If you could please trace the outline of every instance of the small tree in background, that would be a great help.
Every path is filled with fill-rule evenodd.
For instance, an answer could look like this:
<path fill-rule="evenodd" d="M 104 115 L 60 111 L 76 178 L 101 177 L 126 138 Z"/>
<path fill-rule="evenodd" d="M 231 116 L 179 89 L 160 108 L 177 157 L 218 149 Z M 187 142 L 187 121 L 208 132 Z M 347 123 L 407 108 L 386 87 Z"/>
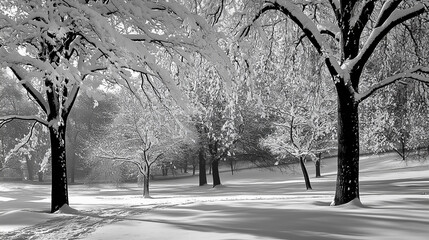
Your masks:
<path fill-rule="evenodd" d="M 111 124 L 107 126 L 109 130 L 105 136 L 100 136 L 100 139 L 91 139 L 94 141 L 92 157 L 93 164 L 102 164 L 108 161 L 115 166 L 127 164 L 132 167 L 136 167 L 137 172 L 143 177 L 143 197 L 150 197 L 149 188 L 152 167 L 156 165 L 161 158 L 171 159 L 177 156 L 178 152 L 185 150 L 183 146 L 193 141 L 193 133 L 180 124 L 177 117 L 174 112 L 168 112 L 164 106 L 150 102 L 141 102 L 136 98 L 130 96 L 121 100 L 119 106 L 120 110 Z M 128 95 L 123 90 L 122 95 Z"/>

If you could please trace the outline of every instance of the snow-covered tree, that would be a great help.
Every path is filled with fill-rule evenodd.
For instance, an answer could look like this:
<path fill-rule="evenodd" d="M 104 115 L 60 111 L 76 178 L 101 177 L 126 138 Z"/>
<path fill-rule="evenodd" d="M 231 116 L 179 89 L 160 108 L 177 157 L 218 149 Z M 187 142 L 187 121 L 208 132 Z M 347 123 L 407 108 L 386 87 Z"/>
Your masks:
<path fill-rule="evenodd" d="M 232 88 L 224 83 L 219 75 L 212 66 L 206 64 L 208 62 L 197 55 L 194 59 L 198 66 L 194 69 L 190 69 L 186 74 L 188 81 L 188 94 L 194 108 L 195 112 L 193 119 L 200 135 L 200 144 L 204 144 L 207 146 L 201 146 L 200 160 L 200 175 L 204 173 L 205 155 L 209 155 L 211 165 L 213 181 L 213 187 L 221 184 L 219 173 L 219 163 L 231 155 L 234 150 L 234 145 L 239 137 L 238 133 L 241 120 L 240 112 L 238 110 L 236 87 Z M 201 175 L 200 185 L 204 185 L 204 177 Z"/>
<path fill-rule="evenodd" d="M 371 152 L 396 151 L 403 161 L 413 152 L 427 146 L 429 140 L 426 133 L 429 126 L 427 118 L 428 110 L 428 100 L 426 83 L 404 79 L 403 80 L 379 90 L 372 98 L 366 100 L 360 106 L 360 118 L 363 122 L 360 126 L 361 132 L 361 149 Z M 403 28 L 392 29 L 389 35 L 381 41 L 380 46 L 376 51 L 368 63 L 366 69 L 363 74 L 363 78 L 368 79 L 368 82 L 375 82 L 379 79 L 391 74 L 399 69 L 406 69 L 412 67 L 413 63 L 418 62 L 423 63 L 427 61 L 423 53 L 428 52 L 429 46 L 427 45 L 429 30 L 424 24 L 428 17 L 424 18 L 416 18 L 402 24 Z"/>
<path fill-rule="evenodd" d="M 28 180 L 33 180 L 34 174 L 38 169 L 38 164 L 42 157 L 37 155 L 39 151 L 43 153 L 47 138 L 40 127 L 25 121 L 16 121 L 0 127 L 0 172 L 7 175 L 11 174 L 12 176 L 17 172 Z M 34 109 L 35 105 L 27 98 L 21 90 L 16 87 L 12 79 L 5 74 L 0 87 L 0 115 L 12 115 L 21 114 L 25 115 L 37 113 L 37 109 Z M 23 143 L 30 143 L 28 147 Z"/>
<path fill-rule="evenodd" d="M 279 157 L 278 163 L 290 156 L 299 159 L 300 164 L 304 177 L 307 189 L 311 188 L 307 171 L 304 164 L 305 159 L 311 159 L 315 161 L 317 167 L 321 160 L 317 158 L 320 153 L 326 153 L 333 149 L 333 143 L 335 131 L 335 120 L 334 116 L 336 104 L 333 95 L 333 90 L 328 87 L 326 74 L 320 68 L 319 58 L 304 43 L 300 46 L 289 45 L 289 48 L 285 47 L 277 55 L 288 55 L 292 58 L 279 58 L 271 57 L 267 59 L 272 65 L 285 70 L 278 73 L 275 78 L 270 78 L 267 88 L 271 92 L 264 99 L 264 107 L 268 113 L 274 120 L 272 124 L 274 129 L 273 133 L 265 137 L 260 143 Z M 321 79 L 317 81 L 311 81 L 314 79 Z M 266 68 L 268 74 L 270 70 Z"/>
<path fill-rule="evenodd" d="M 269 12 L 273 11 L 288 17 L 303 31 L 303 37 L 307 38 L 321 56 L 331 76 L 337 92 L 338 106 L 338 170 L 335 196 L 333 201 L 333 205 L 340 205 L 359 197 L 359 128 L 358 107 L 361 102 L 373 94 L 377 90 L 402 79 L 414 79 L 419 81 L 428 82 L 429 67 L 422 63 L 417 63 L 409 69 L 401 69 L 392 75 L 382 79 L 365 89 L 358 89 L 364 80 L 361 76 L 367 62 L 383 38 L 395 27 L 411 19 L 427 13 L 429 4 L 428 0 L 416 1 L 398 0 L 376 1 L 368 1 L 364 0 L 358 1 L 335 0 L 323 1 L 304 1 L 274 0 L 272 1 L 261 1 L 259 9 L 251 20 L 250 25 L 244 28 L 239 37 L 244 38 L 254 26 L 258 30 L 258 20 Z"/>
<path fill-rule="evenodd" d="M 174 158 L 181 150 L 185 144 L 190 144 L 194 141 L 193 133 L 182 125 L 178 120 L 179 116 L 175 116 L 173 112 L 169 112 L 160 104 L 143 103 L 130 96 L 120 102 L 120 109 L 112 124 L 105 126 L 110 130 L 106 135 L 102 136 L 98 139 L 93 139 L 94 144 L 92 145 L 93 151 L 91 155 L 96 164 L 102 164 L 109 160 L 116 166 L 121 164 L 128 163 L 135 167 L 143 177 L 143 197 L 150 197 L 149 190 L 149 184 L 151 176 L 151 168 L 158 163 L 160 159 L 164 158 L 169 159 Z"/>
<path fill-rule="evenodd" d="M 10 115 L 0 117 L 0 124 L 16 119 L 35 121 L 48 127 L 50 134 L 52 158 L 52 187 L 51 212 L 55 212 L 68 201 L 67 173 L 66 168 L 66 123 L 79 91 L 89 85 L 96 86 L 108 82 L 118 84 L 134 91 L 140 87 L 142 82 L 160 81 L 166 86 L 177 103 L 185 108 L 187 101 L 178 89 L 177 83 L 170 75 L 171 70 L 185 62 L 190 52 L 196 51 L 213 62 L 223 79 L 228 79 L 228 70 L 224 67 L 228 60 L 216 43 L 218 37 L 204 19 L 174 1 L 136 1 L 114 0 L 106 1 L 84 0 L 47 0 L 17 1 L 3 1 L 0 10 L 0 63 L 11 70 L 19 85 L 23 87 L 39 106 L 46 116 Z M 160 65 L 156 54 L 160 51 L 181 56 L 173 59 L 176 65 L 166 69 Z M 136 82 L 132 75 L 138 73 L 142 77 Z"/>

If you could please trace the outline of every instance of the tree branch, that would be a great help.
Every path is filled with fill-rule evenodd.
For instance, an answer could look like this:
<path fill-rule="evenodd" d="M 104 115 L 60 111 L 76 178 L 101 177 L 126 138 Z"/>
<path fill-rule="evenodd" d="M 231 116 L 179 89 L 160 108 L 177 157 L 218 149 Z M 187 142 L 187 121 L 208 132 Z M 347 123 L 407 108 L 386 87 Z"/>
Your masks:
<path fill-rule="evenodd" d="M 375 27 L 379 27 L 384 24 L 384 23 L 390 16 L 393 12 L 403 0 L 389 0 L 384 3 L 382 8 L 375 23 Z"/>
<path fill-rule="evenodd" d="M 355 68 L 359 66 L 363 67 L 367 61 L 374 51 L 376 47 L 379 43 L 387 34 L 392 28 L 403 22 L 419 15 L 427 11 L 427 7 L 422 3 L 420 3 L 408 9 L 400 10 L 396 9 L 393 14 L 391 14 L 389 18 L 385 20 L 383 24 L 379 27 L 374 28 L 371 33 L 366 42 L 359 53 L 350 63 L 350 67 Z"/>
<path fill-rule="evenodd" d="M 121 161 L 123 163 L 129 163 L 133 164 L 138 168 L 139 172 L 145 176 L 146 176 L 146 174 L 144 170 L 144 168 L 141 163 L 134 160 L 126 160 L 122 159 L 119 159 L 115 160 L 112 161 Z"/>
<path fill-rule="evenodd" d="M 40 118 L 36 116 L 27 116 L 11 115 L 7 115 L 9 116 L 4 116 L 0 117 L 0 128 L 4 126 L 6 124 L 14 120 L 21 120 L 34 121 L 44 125 L 44 126 L 48 126 L 49 125 L 47 121 Z"/>
<path fill-rule="evenodd" d="M 293 129 L 294 129 L 293 125 L 294 121 L 294 117 L 292 117 L 290 124 L 290 139 L 293 146 L 297 149 L 299 149 L 299 148 L 296 144 L 293 137 Z"/>
<path fill-rule="evenodd" d="M 298 25 L 298 26 L 304 33 L 310 41 L 315 48 L 317 52 L 323 56 L 325 60 L 327 66 L 332 76 L 338 75 L 342 75 L 343 70 L 342 70 L 334 56 L 329 46 L 327 46 L 322 36 L 317 27 L 311 19 L 306 15 L 302 11 L 295 3 L 288 1 L 281 1 L 281 3 L 278 1 L 266 1 L 264 6 L 258 13 L 254 18 L 251 25 L 244 28 L 239 37 L 240 38 L 247 36 L 248 33 L 252 24 L 262 16 L 262 14 L 268 11 L 272 10 L 276 10 L 281 12 L 287 16 Z"/>
<path fill-rule="evenodd" d="M 69 94 L 65 103 L 65 114 L 69 114 L 73 106 L 75 101 L 77 98 L 78 93 L 80 89 L 80 87 L 79 83 L 75 83 L 74 82 L 73 87 Z"/>
<path fill-rule="evenodd" d="M 375 6 L 375 0 L 367 0 L 364 4 L 364 5 L 360 10 L 360 12 L 358 16 L 353 18 L 352 20 L 355 19 L 351 26 L 353 30 L 356 37 L 356 38 L 360 38 L 360 36 L 367 23 L 370 18 Z"/>
<path fill-rule="evenodd" d="M 43 97 L 41 93 L 36 90 L 27 79 L 28 72 L 26 70 L 19 66 L 15 64 L 14 64 L 10 66 L 10 68 L 16 77 L 18 78 L 19 82 L 26 90 L 35 100 L 41 108 L 46 114 L 49 114 L 49 109 L 48 105 Z"/>
<path fill-rule="evenodd" d="M 152 161 L 149 163 L 149 167 L 151 167 L 153 163 L 154 163 L 160 159 L 162 156 L 163 158 L 164 153 L 159 153 L 161 154 L 158 154 L 156 158 Z"/>
<path fill-rule="evenodd" d="M 340 16 L 340 4 L 339 0 L 329 0 L 329 2 L 334 13 L 338 22 L 339 22 Z"/>
<path fill-rule="evenodd" d="M 329 36 L 337 42 L 339 42 L 339 40 L 335 34 L 335 33 L 327 29 L 324 29 L 319 32 L 322 34 L 324 34 Z"/>
<path fill-rule="evenodd" d="M 379 89 L 380 89 L 393 83 L 394 83 L 399 80 L 407 78 L 427 83 L 429 83 L 429 76 L 425 76 L 420 74 L 429 74 L 429 67 L 425 67 L 419 66 L 408 70 L 408 71 L 396 74 L 383 80 L 369 88 L 366 92 L 360 94 L 356 94 L 356 98 L 355 98 L 358 104 L 370 96 Z"/>

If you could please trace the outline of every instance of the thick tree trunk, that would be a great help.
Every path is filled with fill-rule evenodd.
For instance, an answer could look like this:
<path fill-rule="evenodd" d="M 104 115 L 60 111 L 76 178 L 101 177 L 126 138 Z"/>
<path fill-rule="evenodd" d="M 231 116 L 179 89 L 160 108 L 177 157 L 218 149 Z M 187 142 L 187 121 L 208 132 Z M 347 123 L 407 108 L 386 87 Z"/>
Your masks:
<path fill-rule="evenodd" d="M 199 186 L 202 186 L 207 184 L 206 167 L 206 161 L 204 157 L 204 153 L 203 150 L 200 150 L 199 153 Z"/>
<path fill-rule="evenodd" d="M 306 187 L 307 191 L 308 189 L 312 189 L 308 173 L 305 166 L 304 162 L 304 158 L 302 157 L 300 157 L 300 164 L 303 174 L 305 182 Z"/>
<path fill-rule="evenodd" d="M 216 158 L 214 159 L 213 160 L 211 165 L 212 167 L 213 184 L 213 188 L 214 187 L 221 184 L 220 180 L 219 169 L 219 160 L 221 159 Z"/>
<path fill-rule="evenodd" d="M 358 104 L 355 103 L 353 97 L 346 93 L 348 91 L 344 88 L 338 89 L 338 142 L 338 167 L 335 198 L 333 204 L 338 205 L 344 204 L 349 202 L 356 198 L 359 198 L 359 129 L 358 108 Z"/>
<path fill-rule="evenodd" d="M 52 182 L 51 205 L 51 213 L 55 212 L 65 204 L 69 205 L 68 196 L 67 171 L 66 164 L 65 133 L 66 129 L 65 125 L 61 125 L 56 127 L 49 127 L 51 144 L 52 162 Z"/>

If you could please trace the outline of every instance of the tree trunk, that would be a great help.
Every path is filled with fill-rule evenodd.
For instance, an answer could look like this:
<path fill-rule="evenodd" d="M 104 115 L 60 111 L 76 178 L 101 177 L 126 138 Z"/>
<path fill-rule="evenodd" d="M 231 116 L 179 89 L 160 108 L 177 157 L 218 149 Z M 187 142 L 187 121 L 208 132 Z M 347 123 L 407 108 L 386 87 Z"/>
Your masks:
<path fill-rule="evenodd" d="M 195 176 L 196 169 L 196 165 L 197 164 L 193 163 L 192 168 L 192 175 Z"/>
<path fill-rule="evenodd" d="M 307 191 L 308 189 L 312 189 L 308 173 L 305 166 L 304 161 L 304 159 L 301 155 L 300 160 L 300 164 L 303 174 L 305 182 L 306 187 Z"/>
<path fill-rule="evenodd" d="M 204 153 L 202 149 L 200 149 L 199 154 L 199 186 L 202 186 L 207 184 L 206 169 L 206 161 L 204 157 Z"/>
<path fill-rule="evenodd" d="M 143 177 L 144 177 L 143 186 L 143 197 L 146 198 L 150 198 L 149 186 L 150 182 L 150 167 L 148 166 L 147 165 L 145 170 L 146 172 Z"/>
<path fill-rule="evenodd" d="M 68 196 L 67 171 L 66 164 L 65 133 L 66 129 L 64 119 L 64 124 L 56 127 L 49 127 L 51 144 L 52 162 L 52 182 L 51 205 L 51 213 L 55 212 L 65 204 L 69 205 Z"/>
<path fill-rule="evenodd" d="M 166 166 L 163 162 L 161 166 L 162 176 L 166 176 L 167 175 L 166 170 Z"/>
<path fill-rule="evenodd" d="M 321 153 L 319 153 L 315 163 L 316 177 L 317 178 L 321 177 Z"/>
<path fill-rule="evenodd" d="M 230 164 L 231 174 L 234 175 L 234 165 L 232 157 L 230 160 Z"/>
<path fill-rule="evenodd" d="M 212 167 L 213 184 L 213 188 L 214 187 L 221 184 L 220 180 L 219 171 L 219 160 L 221 159 L 216 158 L 214 159 L 213 160 L 211 165 Z"/>
<path fill-rule="evenodd" d="M 183 167 L 183 171 L 184 173 L 188 173 L 188 161 L 186 160 L 185 159 Z"/>
<path fill-rule="evenodd" d="M 172 164 L 170 165 L 172 176 L 176 176 L 175 166 Z"/>
<path fill-rule="evenodd" d="M 38 176 L 38 180 L 39 182 L 43 182 L 44 181 L 43 178 L 43 174 L 44 176 L 43 172 L 39 171 L 37 174 Z"/>
<path fill-rule="evenodd" d="M 28 180 L 33 181 L 34 179 L 34 171 L 33 162 L 31 160 L 29 156 L 25 156 L 26 160 L 26 163 L 28 175 Z"/>
<path fill-rule="evenodd" d="M 406 141 L 404 140 L 401 141 L 402 153 L 402 161 L 405 161 L 406 159 Z M 405 140 L 405 137 L 404 138 Z"/>
<path fill-rule="evenodd" d="M 359 197 L 359 129 L 358 108 L 358 104 L 355 103 L 353 97 L 348 94 L 345 86 L 337 86 L 338 96 L 338 168 L 336 186 L 336 191 L 333 205 L 339 205 L 347 203 Z"/>

